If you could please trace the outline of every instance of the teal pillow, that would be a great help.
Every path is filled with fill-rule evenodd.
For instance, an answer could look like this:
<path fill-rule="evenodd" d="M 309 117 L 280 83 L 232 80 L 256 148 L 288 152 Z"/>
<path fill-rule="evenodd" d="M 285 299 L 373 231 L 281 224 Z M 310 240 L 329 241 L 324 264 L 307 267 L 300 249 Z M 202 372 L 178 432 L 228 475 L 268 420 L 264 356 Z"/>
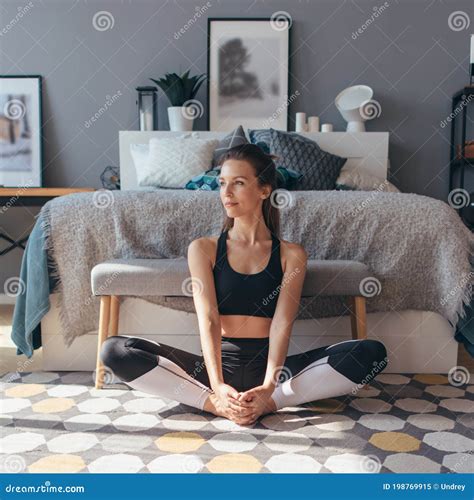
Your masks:
<path fill-rule="evenodd" d="M 210 169 L 205 172 L 194 177 L 186 183 L 185 189 L 194 190 L 202 190 L 213 191 L 219 189 L 218 176 L 220 173 L 220 169 Z M 276 168 L 277 174 L 277 188 L 290 190 L 293 189 L 303 176 L 304 175 L 294 170 L 280 166 Z"/>
<path fill-rule="evenodd" d="M 194 177 L 189 181 L 185 184 L 185 189 L 194 190 L 202 190 L 211 191 L 219 189 L 218 180 L 218 176 L 220 173 L 220 169 L 210 169 L 205 172 Z"/>
<path fill-rule="evenodd" d="M 302 178 L 303 174 L 291 169 L 281 166 L 276 167 L 277 173 L 277 188 L 282 189 L 292 190 Z"/>
<path fill-rule="evenodd" d="M 356 188 L 343 184 L 340 184 L 336 183 L 335 188 L 335 190 L 356 190 Z"/>

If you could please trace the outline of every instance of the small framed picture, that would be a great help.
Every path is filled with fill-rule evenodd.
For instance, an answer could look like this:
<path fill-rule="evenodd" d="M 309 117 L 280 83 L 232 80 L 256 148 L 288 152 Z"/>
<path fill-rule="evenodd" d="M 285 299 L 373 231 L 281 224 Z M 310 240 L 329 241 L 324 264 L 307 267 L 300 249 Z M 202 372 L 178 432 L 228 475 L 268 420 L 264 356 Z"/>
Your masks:
<path fill-rule="evenodd" d="M 42 78 L 38 75 L 17 76 L 5 75 L 0 75 L 0 187 L 42 187 L 42 107 L 41 88 Z"/>
<path fill-rule="evenodd" d="M 288 131 L 289 56 L 291 19 L 286 16 L 273 18 L 208 18 L 208 131 L 230 131 L 241 125 L 245 128 L 273 128 Z"/>

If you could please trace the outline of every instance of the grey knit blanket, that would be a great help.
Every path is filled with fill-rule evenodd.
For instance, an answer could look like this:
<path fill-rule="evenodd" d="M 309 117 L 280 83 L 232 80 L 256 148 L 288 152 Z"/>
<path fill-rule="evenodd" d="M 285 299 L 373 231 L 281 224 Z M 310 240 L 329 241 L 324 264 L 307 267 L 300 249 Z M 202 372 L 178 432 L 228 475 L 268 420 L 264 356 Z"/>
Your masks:
<path fill-rule="evenodd" d="M 376 295 L 368 299 L 367 312 L 415 309 L 439 312 L 454 326 L 464 313 L 464 304 L 470 303 L 472 276 L 471 267 L 474 245 L 474 237 L 461 221 L 456 211 L 445 202 L 417 194 L 370 191 L 282 191 L 277 200 L 280 206 L 282 239 L 303 244 L 311 259 L 348 259 L 366 263 L 379 283 Z M 91 296 L 90 273 L 95 264 L 114 258 L 173 258 L 186 256 L 189 243 L 200 236 L 217 236 L 220 232 L 224 215 L 218 192 L 159 189 L 155 191 L 101 191 L 73 194 L 53 199 L 44 205 L 41 212 L 45 234 L 45 247 L 53 264 L 53 273 L 58 281 L 61 332 L 68 347 L 76 337 L 97 329 L 99 314 L 99 297 Z M 349 314 L 342 297 L 302 298 L 297 319 L 317 318 Z M 142 297 L 147 301 L 188 312 L 195 312 L 192 297 Z"/>

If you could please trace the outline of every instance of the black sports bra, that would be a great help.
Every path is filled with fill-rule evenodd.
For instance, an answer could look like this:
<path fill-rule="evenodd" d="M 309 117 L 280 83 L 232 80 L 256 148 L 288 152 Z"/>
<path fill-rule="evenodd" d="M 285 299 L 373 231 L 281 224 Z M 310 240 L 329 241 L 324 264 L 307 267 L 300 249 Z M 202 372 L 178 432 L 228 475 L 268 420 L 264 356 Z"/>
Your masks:
<path fill-rule="evenodd" d="M 272 233 L 272 248 L 269 262 L 266 268 L 261 272 L 252 274 L 242 274 L 232 269 L 227 259 L 227 243 L 228 229 L 220 234 L 217 245 L 216 261 L 213 271 L 218 308 L 219 313 L 223 315 L 238 315 L 255 316 L 273 318 L 283 276 L 280 253 L 280 241 Z"/>

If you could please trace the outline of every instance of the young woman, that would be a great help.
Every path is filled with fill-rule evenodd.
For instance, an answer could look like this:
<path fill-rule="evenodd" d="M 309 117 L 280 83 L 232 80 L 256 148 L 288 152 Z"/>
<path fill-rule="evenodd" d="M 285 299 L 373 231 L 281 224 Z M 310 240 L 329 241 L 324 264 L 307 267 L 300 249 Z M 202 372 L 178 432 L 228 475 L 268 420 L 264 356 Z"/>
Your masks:
<path fill-rule="evenodd" d="M 301 245 L 278 239 L 279 229 L 279 211 L 272 197 L 276 186 L 276 169 L 273 159 L 254 144 L 231 148 L 220 159 L 220 197 L 226 213 L 222 233 L 217 237 L 203 237 L 192 241 L 188 248 L 188 261 L 193 287 L 193 298 L 198 319 L 202 356 L 163 344 L 136 337 L 120 335 L 106 339 L 101 350 L 101 359 L 115 374 L 132 388 L 166 397 L 227 418 L 241 425 L 251 424 L 263 415 L 287 406 L 295 406 L 305 402 L 348 394 L 372 380 L 387 364 L 387 353 L 383 344 L 376 340 L 350 340 L 288 356 L 288 347 L 293 324 L 297 314 L 306 270 L 307 253 Z"/>

